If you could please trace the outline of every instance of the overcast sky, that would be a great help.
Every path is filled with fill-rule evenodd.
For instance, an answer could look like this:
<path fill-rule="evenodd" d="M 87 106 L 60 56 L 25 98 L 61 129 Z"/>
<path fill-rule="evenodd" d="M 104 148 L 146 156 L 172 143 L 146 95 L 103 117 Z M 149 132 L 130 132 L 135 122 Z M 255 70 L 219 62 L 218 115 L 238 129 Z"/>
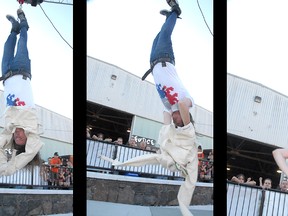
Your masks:
<path fill-rule="evenodd" d="M 279 0 L 275 1 L 271 0 L 228 0 L 227 5 L 227 69 L 229 73 L 257 82 L 285 95 L 288 96 L 287 74 L 288 72 L 288 32 L 287 28 L 288 12 L 288 1 L 284 0 Z"/>
<path fill-rule="evenodd" d="M 30 27 L 28 31 L 28 45 L 29 57 L 31 60 L 31 66 L 32 78 L 31 83 L 33 90 L 35 104 L 38 105 L 72 119 L 73 115 L 73 49 L 71 48 L 73 45 L 73 6 L 60 4 L 43 2 L 40 6 L 33 7 L 29 4 L 24 3 L 22 8 L 27 18 Z M 17 18 L 17 11 L 19 4 L 17 0 L 2 1 L 0 9 L 0 23 L 1 29 L 0 40 L 1 62 L 2 59 L 4 44 L 11 30 L 11 24 L 6 18 L 6 14 L 10 14 Z M 3 90 L 3 85 L 1 81 L 0 89 Z"/>
<path fill-rule="evenodd" d="M 115 65 L 140 77 L 149 69 L 149 59 L 152 43 L 154 38 L 159 31 L 166 18 L 158 13 L 162 9 L 170 9 L 165 0 L 148 0 L 142 1 L 128 0 L 124 1 L 114 0 L 90 0 L 87 4 L 87 55 Z M 182 10 L 181 19 L 178 19 L 172 35 L 172 41 L 174 50 L 176 65 L 176 69 L 181 79 L 193 98 L 196 104 L 210 111 L 213 111 L 213 37 L 210 31 L 213 33 L 213 7 L 212 0 L 199 0 L 199 4 L 203 13 L 202 17 L 197 1 L 178 1 Z M 147 80 L 154 83 L 152 75 L 149 75 Z M 204 16 L 207 23 L 206 25 L 203 17 Z"/>

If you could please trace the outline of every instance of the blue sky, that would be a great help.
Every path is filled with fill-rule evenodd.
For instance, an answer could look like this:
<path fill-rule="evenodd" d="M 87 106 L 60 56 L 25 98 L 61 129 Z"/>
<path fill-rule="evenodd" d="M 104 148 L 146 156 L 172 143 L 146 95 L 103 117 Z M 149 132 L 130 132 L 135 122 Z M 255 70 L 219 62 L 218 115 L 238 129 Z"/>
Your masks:
<path fill-rule="evenodd" d="M 170 9 L 165 0 L 148 0 L 142 1 L 128 0 L 124 1 L 114 0 L 91 0 L 87 2 L 87 54 L 92 57 L 108 62 L 128 71 L 140 77 L 149 69 L 149 61 L 150 51 L 154 37 L 156 36 L 165 20 L 165 17 L 159 14 L 160 9 Z M 205 23 L 200 10 L 196 1 L 178 1 L 182 10 L 181 19 L 178 19 L 172 35 L 172 40 L 174 51 L 177 71 L 181 79 L 193 98 L 196 104 L 210 111 L 213 111 L 213 37 Z M 206 21 L 213 34 L 213 0 L 198 0 Z M 150 74 L 146 79 L 154 84 L 153 78 Z"/>
<path fill-rule="evenodd" d="M 34 7 L 29 4 L 24 3 L 22 8 L 27 18 L 30 27 L 28 31 L 28 46 L 29 56 L 31 60 L 31 66 L 32 78 L 31 82 L 34 96 L 34 100 L 37 105 L 41 106 L 67 117 L 73 119 L 73 49 L 70 47 L 73 47 L 73 6 L 44 2 L 39 6 Z M 6 18 L 6 14 L 10 14 L 17 18 L 17 11 L 19 4 L 17 0 L 2 1 L 0 9 L 0 24 L 1 28 L 0 41 L 1 61 L 2 57 L 4 44 L 11 29 L 11 24 Z M 1 81 L 0 88 L 3 91 L 3 85 Z"/>
<path fill-rule="evenodd" d="M 285 95 L 288 96 L 287 76 L 288 68 L 287 60 L 288 58 L 288 36 L 287 25 L 288 15 L 287 11 L 288 7 L 288 2 L 285 0 L 279 0 L 275 1 L 271 0 L 228 0 L 227 5 L 227 69 L 229 73 L 257 82 Z"/>

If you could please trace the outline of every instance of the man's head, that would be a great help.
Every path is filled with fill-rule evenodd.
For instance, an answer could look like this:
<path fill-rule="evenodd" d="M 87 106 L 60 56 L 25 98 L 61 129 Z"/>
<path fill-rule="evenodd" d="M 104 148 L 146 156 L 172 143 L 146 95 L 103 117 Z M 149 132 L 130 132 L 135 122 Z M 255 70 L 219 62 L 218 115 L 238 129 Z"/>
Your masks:
<path fill-rule="evenodd" d="M 123 138 L 122 137 L 118 137 L 116 141 L 118 144 L 123 144 Z"/>
<path fill-rule="evenodd" d="M 103 140 L 104 138 L 104 134 L 102 133 L 97 133 L 97 139 L 99 140 Z"/>
<path fill-rule="evenodd" d="M 265 188 L 271 188 L 272 186 L 272 180 L 268 178 L 267 177 L 264 181 L 263 186 Z"/>
<path fill-rule="evenodd" d="M 131 138 L 128 143 L 130 145 L 128 146 L 135 147 L 137 146 L 136 142 L 134 138 Z"/>
<path fill-rule="evenodd" d="M 237 177 L 239 181 L 239 183 L 244 183 L 245 182 L 245 178 L 244 174 L 238 174 Z"/>
<path fill-rule="evenodd" d="M 59 156 L 57 151 L 56 153 L 55 151 L 54 156 L 54 157 L 58 157 Z"/>
<path fill-rule="evenodd" d="M 23 128 L 16 128 L 14 134 L 13 132 L 13 137 L 14 141 L 17 145 L 21 145 L 21 146 L 25 145 L 27 141 L 27 137 Z"/>
<path fill-rule="evenodd" d="M 288 190 L 288 181 L 286 180 L 282 180 L 282 182 L 280 184 L 280 190 L 283 191 L 287 192 Z"/>
<path fill-rule="evenodd" d="M 172 114 L 173 123 L 177 126 L 179 127 L 183 127 L 184 125 L 183 121 L 181 117 L 180 112 L 178 109 L 176 112 L 175 110 Z"/>
<path fill-rule="evenodd" d="M 183 127 L 184 125 L 183 121 L 181 117 L 180 112 L 179 110 L 175 110 L 177 111 L 172 112 L 172 119 L 174 124 L 179 127 Z M 194 121 L 192 116 L 190 112 L 189 114 L 190 118 L 190 122 L 194 125 Z"/>

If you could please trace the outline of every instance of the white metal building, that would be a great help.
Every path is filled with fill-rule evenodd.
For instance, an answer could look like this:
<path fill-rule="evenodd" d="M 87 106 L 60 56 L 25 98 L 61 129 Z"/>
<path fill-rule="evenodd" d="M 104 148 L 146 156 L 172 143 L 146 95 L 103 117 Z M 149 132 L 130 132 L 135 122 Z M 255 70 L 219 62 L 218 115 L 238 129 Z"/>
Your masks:
<path fill-rule="evenodd" d="M 227 133 L 233 134 L 244 137 L 271 145 L 286 148 L 288 147 L 288 97 L 284 95 L 258 83 L 247 80 L 231 74 L 227 74 Z"/>
<path fill-rule="evenodd" d="M 58 152 L 60 156 L 63 155 L 73 155 L 73 120 L 66 117 L 51 111 L 40 106 L 36 105 L 38 116 L 40 122 L 43 133 L 41 134 L 41 138 L 44 143 L 44 145 L 40 151 L 41 158 L 47 162 L 48 157 L 53 157 L 54 152 Z M 5 110 L 4 96 L 4 92 L 0 90 L 0 130 L 2 130 L 4 126 L 4 116 L 3 114 Z"/>
<path fill-rule="evenodd" d="M 277 172 L 279 169 L 272 155 L 272 151 L 277 148 L 288 148 L 288 97 L 259 83 L 248 80 L 228 73 L 227 76 L 227 167 L 231 169 L 227 173 L 229 179 L 234 175 L 242 173 L 247 177 L 252 177 L 252 179 L 258 182 L 259 177 L 268 178 L 272 179 L 273 188 L 276 188 L 282 175 Z"/>
<path fill-rule="evenodd" d="M 131 114 L 132 118 L 130 135 L 137 135 L 157 140 L 160 128 L 161 128 L 163 119 L 163 105 L 155 88 L 155 84 L 148 81 L 142 81 L 141 78 L 116 66 L 88 56 L 87 59 L 87 103 L 96 104 L 116 110 Z M 213 121 L 211 112 L 197 105 L 191 110 L 191 111 L 195 124 L 196 131 L 198 135 L 197 138 L 203 149 L 213 149 Z"/>

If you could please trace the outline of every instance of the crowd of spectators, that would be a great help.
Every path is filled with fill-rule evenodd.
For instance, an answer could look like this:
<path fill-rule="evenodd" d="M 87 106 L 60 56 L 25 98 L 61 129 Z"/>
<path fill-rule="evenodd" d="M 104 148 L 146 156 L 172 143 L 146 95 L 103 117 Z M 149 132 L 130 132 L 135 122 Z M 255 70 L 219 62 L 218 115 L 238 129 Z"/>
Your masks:
<path fill-rule="evenodd" d="M 201 145 L 198 145 L 198 181 L 205 182 L 209 182 L 213 181 L 214 168 L 213 163 L 213 150 L 210 151 L 208 155 L 205 155 Z"/>
<path fill-rule="evenodd" d="M 113 141 L 113 139 L 109 136 L 105 136 L 103 135 L 105 134 L 101 133 L 92 134 L 88 126 L 86 129 L 86 137 L 90 139 L 103 141 L 115 143 L 121 145 L 125 145 L 130 147 L 139 148 L 143 150 L 147 150 L 156 152 L 158 149 L 157 147 L 147 143 L 145 140 L 142 140 L 142 141 L 138 143 L 133 136 L 129 139 L 127 143 L 124 142 L 123 137 L 116 137 L 118 138 Z"/>
<path fill-rule="evenodd" d="M 244 174 L 241 173 L 236 176 L 234 176 L 229 180 L 232 182 L 234 182 L 240 184 L 245 184 L 254 186 L 258 186 L 262 188 L 263 189 L 274 189 L 279 190 L 283 192 L 288 192 L 288 182 L 286 178 L 283 178 L 277 187 L 275 188 L 272 187 L 272 181 L 270 178 L 266 178 L 265 177 L 264 182 L 262 177 L 259 177 L 259 181 L 258 185 L 257 182 L 250 177 L 246 178 Z"/>
<path fill-rule="evenodd" d="M 58 152 L 55 152 L 53 157 L 49 157 L 48 159 L 48 163 L 47 164 L 43 164 L 42 172 L 41 173 L 43 178 L 48 184 L 48 189 L 69 188 L 73 185 L 73 162 L 71 162 L 71 160 L 67 158 L 63 158 L 59 157 Z"/>
<path fill-rule="evenodd" d="M 207 182 L 212 182 L 213 180 L 213 150 L 211 150 L 206 156 L 204 153 L 201 145 L 198 145 L 198 161 L 199 159 L 198 168 L 198 181 Z M 113 141 L 109 136 L 105 137 L 103 133 L 91 134 L 90 131 L 89 127 L 87 127 L 87 138 L 95 140 L 99 140 L 109 142 L 115 143 L 121 145 L 125 145 L 130 147 L 137 148 L 144 150 L 148 150 L 156 152 L 161 151 L 156 147 L 152 145 L 146 144 L 148 143 L 143 140 L 138 143 L 133 136 L 129 139 L 127 143 L 124 143 L 123 138 L 119 137 Z"/>

